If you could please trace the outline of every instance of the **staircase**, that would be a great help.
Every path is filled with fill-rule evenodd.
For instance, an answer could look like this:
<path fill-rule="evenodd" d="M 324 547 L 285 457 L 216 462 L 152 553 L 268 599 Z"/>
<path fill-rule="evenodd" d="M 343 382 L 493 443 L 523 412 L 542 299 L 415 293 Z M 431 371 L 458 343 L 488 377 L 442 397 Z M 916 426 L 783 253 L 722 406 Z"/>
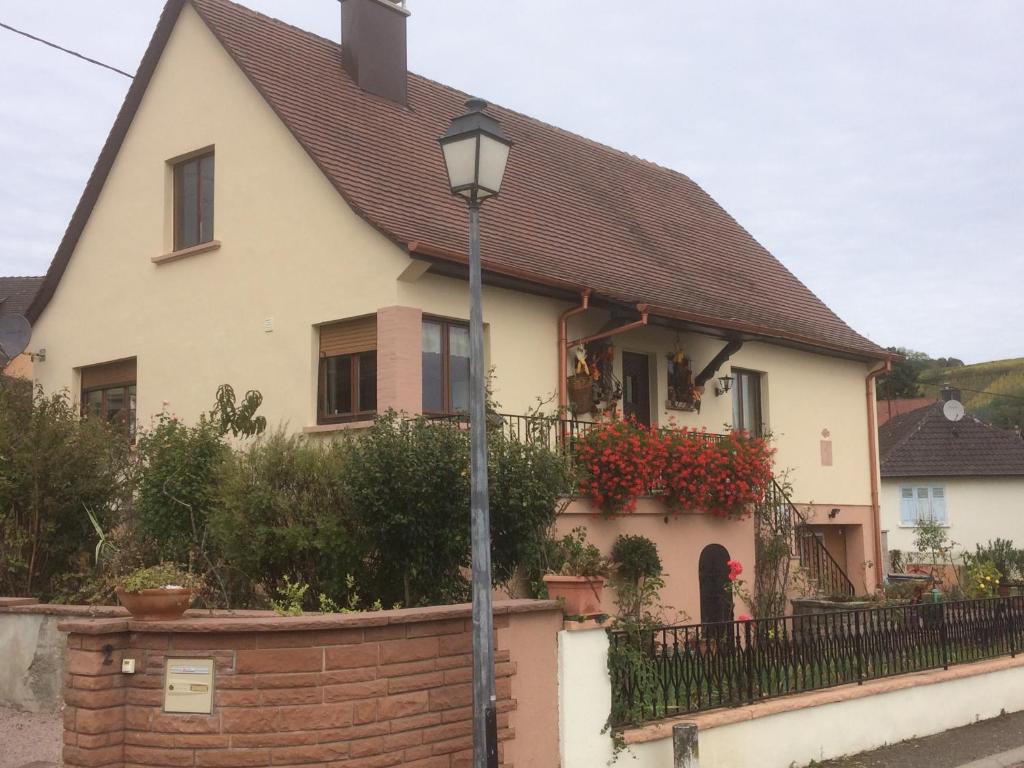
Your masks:
<path fill-rule="evenodd" d="M 768 537 L 785 540 L 793 561 L 803 569 L 809 584 L 818 594 L 828 596 L 855 596 L 855 588 L 840 564 L 834 559 L 812 529 L 803 522 L 800 514 L 783 488 L 774 479 L 764 500 L 756 511 L 758 536 L 762 541 Z M 785 581 L 788 576 L 789 562 L 785 562 L 785 572 L 771 577 Z"/>

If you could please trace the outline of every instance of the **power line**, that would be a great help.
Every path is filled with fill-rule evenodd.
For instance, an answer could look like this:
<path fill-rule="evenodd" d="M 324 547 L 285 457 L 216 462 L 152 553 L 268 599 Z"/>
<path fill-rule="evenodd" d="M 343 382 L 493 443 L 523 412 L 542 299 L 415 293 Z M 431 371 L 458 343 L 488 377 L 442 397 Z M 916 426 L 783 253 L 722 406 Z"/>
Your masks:
<path fill-rule="evenodd" d="M 0 27 L 35 41 L 93 64 L 115 72 L 130 79 L 134 79 L 133 75 L 115 67 L 96 60 L 74 51 L 63 47 L 54 43 L 21 30 L 4 23 L 0 21 Z"/>
<path fill-rule="evenodd" d="M 981 390 L 972 389 L 956 385 L 950 384 L 950 388 L 969 393 L 986 395 L 994 397 L 1000 397 L 1014 399 L 1024 401 L 1024 396 L 999 393 Z M 918 385 L 924 387 L 931 387 L 944 388 L 946 384 L 935 384 L 923 382 L 917 382 Z"/>

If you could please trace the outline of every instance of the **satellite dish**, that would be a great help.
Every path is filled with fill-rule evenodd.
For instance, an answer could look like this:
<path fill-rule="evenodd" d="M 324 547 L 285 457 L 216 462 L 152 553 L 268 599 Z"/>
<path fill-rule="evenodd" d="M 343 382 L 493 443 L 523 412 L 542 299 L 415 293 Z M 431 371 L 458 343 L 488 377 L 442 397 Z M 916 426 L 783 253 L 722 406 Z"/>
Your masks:
<path fill-rule="evenodd" d="M 32 329 L 28 320 L 20 314 L 0 314 L 0 361 L 10 361 L 25 351 L 30 341 Z"/>
<path fill-rule="evenodd" d="M 948 400 L 943 406 L 943 412 L 945 417 L 952 422 L 958 422 L 965 416 L 965 409 L 962 403 L 956 400 Z"/>

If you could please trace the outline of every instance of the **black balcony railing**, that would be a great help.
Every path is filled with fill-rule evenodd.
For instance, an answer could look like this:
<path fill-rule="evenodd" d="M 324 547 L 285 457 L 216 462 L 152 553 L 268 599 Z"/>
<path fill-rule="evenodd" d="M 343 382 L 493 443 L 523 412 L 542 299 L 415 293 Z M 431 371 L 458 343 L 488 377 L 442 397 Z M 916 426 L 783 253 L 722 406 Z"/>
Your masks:
<path fill-rule="evenodd" d="M 1024 596 L 919 604 L 699 625 L 668 626 L 634 632 L 609 631 L 612 648 L 613 725 L 621 726 L 721 707 L 737 706 L 786 695 L 1003 656 L 1015 656 L 1024 641 Z M 623 653 L 622 644 L 632 644 L 640 653 Z"/>
<path fill-rule="evenodd" d="M 490 412 L 488 416 L 488 422 L 491 429 L 500 431 L 512 440 L 540 444 L 550 448 L 572 452 L 578 441 L 592 429 L 602 423 L 545 416 L 506 414 Z M 455 424 L 463 427 L 468 426 L 469 415 L 460 413 L 447 415 L 431 415 L 427 417 L 430 421 Z M 726 435 L 704 432 L 690 432 L 694 438 L 717 442 L 726 439 Z M 662 432 L 670 432 L 673 428 L 664 428 Z"/>

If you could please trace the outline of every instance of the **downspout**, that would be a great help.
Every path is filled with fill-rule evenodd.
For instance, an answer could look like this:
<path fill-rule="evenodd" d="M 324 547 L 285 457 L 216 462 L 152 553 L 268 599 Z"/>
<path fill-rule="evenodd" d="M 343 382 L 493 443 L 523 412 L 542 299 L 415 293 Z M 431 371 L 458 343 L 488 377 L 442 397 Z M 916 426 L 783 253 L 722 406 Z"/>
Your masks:
<path fill-rule="evenodd" d="M 565 348 L 566 354 L 571 347 L 589 343 L 616 335 L 638 328 L 646 326 L 648 322 L 649 313 L 647 304 L 639 304 L 635 307 L 641 315 L 641 319 L 609 330 L 588 336 L 575 339 L 567 343 Z"/>
<path fill-rule="evenodd" d="M 891 371 L 892 364 L 891 360 L 887 360 L 881 368 L 872 371 L 867 375 L 865 383 L 865 391 L 868 421 L 870 484 L 872 513 L 875 530 L 874 535 L 874 545 L 876 569 L 876 574 L 882 574 L 877 579 L 877 586 L 881 586 L 885 576 L 881 573 L 883 566 L 881 543 L 880 498 L 879 487 L 879 468 L 877 450 L 877 405 L 875 400 L 873 383 L 875 378 L 881 374 Z"/>
<path fill-rule="evenodd" d="M 568 406 L 567 367 L 567 354 L 568 350 L 567 333 L 567 322 L 570 317 L 587 311 L 589 307 L 590 289 L 584 289 L 581 294 L 581 304 L 576 307 L 572 307 L 561 314 L 559 321 L 558 356 L 558 369 L 559 381 L 558 398 L 559 418 L 563 418 Z"/>

